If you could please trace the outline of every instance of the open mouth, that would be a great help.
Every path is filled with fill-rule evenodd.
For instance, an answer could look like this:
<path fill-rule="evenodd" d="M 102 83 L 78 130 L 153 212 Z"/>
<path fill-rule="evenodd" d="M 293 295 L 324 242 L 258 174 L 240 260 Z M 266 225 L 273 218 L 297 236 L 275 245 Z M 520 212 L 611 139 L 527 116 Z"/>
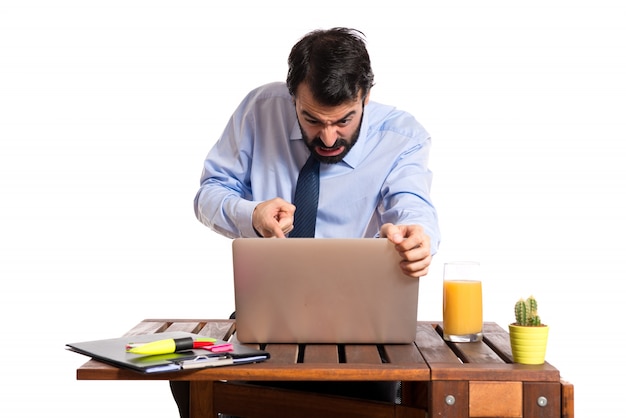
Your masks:
<path fill-rule="evenodd" d="M 340 146 L 334 147 L 330 147 L 316 146 L 315 149 L 318 154 L 323 157 L 332 157 L 337 156 L 344 152 L 345 146 L 341 145 Z"/>

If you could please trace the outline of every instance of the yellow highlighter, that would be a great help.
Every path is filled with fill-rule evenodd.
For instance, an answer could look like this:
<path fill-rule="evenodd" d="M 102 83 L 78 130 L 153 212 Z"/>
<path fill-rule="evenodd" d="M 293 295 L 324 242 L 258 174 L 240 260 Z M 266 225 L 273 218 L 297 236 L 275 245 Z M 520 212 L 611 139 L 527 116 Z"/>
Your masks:
<path fill-rule="evenodd" d="M 191 337 L 184 337 L 186 338 L 169 339 L 165 339 L 147 343 L 129 343 L 126 347 L 126 352 L 134 354 L 149 355 L 168 354 L 192 349 L 205 347 L 213 345 L 217 339 L 211 338 L 204 338 L 194 339 Z"/>

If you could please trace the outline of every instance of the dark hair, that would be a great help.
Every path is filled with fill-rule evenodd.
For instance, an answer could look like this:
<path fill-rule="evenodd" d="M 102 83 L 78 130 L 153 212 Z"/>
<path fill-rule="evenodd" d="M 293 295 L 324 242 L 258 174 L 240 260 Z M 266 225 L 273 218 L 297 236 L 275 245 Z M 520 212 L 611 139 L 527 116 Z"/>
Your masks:
<path fill-rule="evenodd" d="M 307 34 L 293 46 L 288 59 L 288 67 L 287 84 L 290 94 L 295 96 L 298 87 L 302 82 L 307 83 L 315 99 L 324 105 L 335 106 L 358 98 L 360 92 L 364 99 L 374 84 L 374 75 L 371 68 L 370 58 L 365 45 L 364 34 L 358 30 L 346 28 L 334 28 L 327 30 L 316 30 Z"/>

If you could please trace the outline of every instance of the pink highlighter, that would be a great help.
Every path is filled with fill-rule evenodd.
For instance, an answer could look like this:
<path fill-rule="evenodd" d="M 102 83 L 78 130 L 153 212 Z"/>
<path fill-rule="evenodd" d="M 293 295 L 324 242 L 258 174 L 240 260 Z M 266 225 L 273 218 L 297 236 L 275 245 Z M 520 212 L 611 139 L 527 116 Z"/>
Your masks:
<path fill-rule="evenodd" d="M 210 346 L 203 347 L 203 349 L 213 352 L 226 352 L 233 351 L 233 345 L 230 343 L 225 343 L 221 344 L 217 344 Z"/>

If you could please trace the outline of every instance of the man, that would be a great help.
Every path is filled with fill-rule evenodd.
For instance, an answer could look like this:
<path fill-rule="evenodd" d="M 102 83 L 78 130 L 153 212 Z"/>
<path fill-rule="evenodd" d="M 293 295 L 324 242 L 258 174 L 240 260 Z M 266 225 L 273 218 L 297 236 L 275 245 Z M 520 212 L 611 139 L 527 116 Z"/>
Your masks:
<path fill-rule="evenodd" d="M 427 166 L 431 140 L 424 128 L 408 113 L 370 101 L 370 91 L 375 82 L 362 33 L 352 29 L 336 28 L 311 32 L 294 45 L 289 56 L 287 82 L 267 84 L 251 91 L 235 111 L 222 135 L 205 159 L 200 188 L 195 199 L 195 214 L 199 221 L 226 237 L 289 237 L 304 219 L 306 209 L 294 204 L 300 170 L 311 156 L 311 165 L 319 165 L 319 196 L 312 237 L 385 237 L 394 243 L 402 258 L 401 267 L 409 277 L 425 276 L 439 243 L 438 216 L 429 196 L 432 175 Z M 363 392 L 364 386 L 357 389 L 363 397 L 378 397 Z"/>
<path fill-rule="evenodd" d="M 299 171 L 311 153 L 320 163 L 320 182 L 315 237 L 386 237 L 395 243 L 403 259 L 402 267 L 407 276 L 418 277 L 425 275 L 439 243 L 439 234 L 436 211 L 429 196 L 432 175 L 427 166 L 431 140 L 427 133 L 413 117 L 392 107 L 370 102 L 370 90 L 374 83 L 369 56 L 360 32 L 344 28 L 309 33 L 293 47 L 288 60 L 289 67 L 287 83 L 273 83 L 255 89 L 245 98 L 233 115 L 221 137 L 205 159 L 200 188 L 195 199 L 195 216 L 204 224 L 227 237 L 288 237 L 298 216 L 297 209 L 292 203 Z"/>

